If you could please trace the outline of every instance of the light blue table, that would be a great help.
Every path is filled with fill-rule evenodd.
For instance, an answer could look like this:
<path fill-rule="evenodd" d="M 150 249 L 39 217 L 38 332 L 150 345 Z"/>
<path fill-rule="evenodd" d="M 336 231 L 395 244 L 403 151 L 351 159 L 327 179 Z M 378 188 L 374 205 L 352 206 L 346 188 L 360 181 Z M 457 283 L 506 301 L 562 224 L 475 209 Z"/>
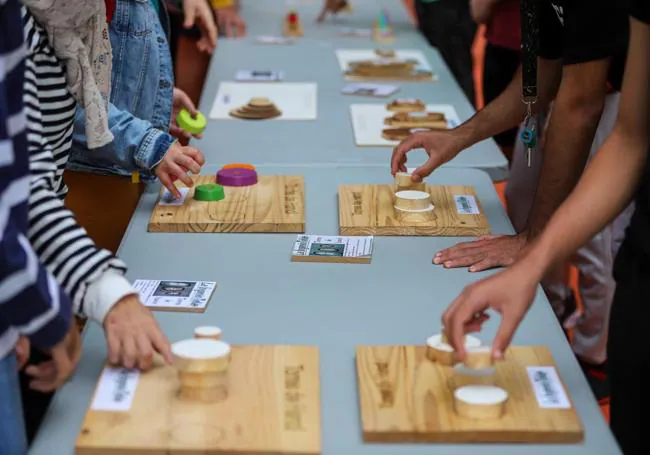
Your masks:
<path fill-rule="evenodd" d="M 430 237 L 376 237 L 372 263 L 368 265 L 290 263 L 290 251 L 296 236 L 292 234 L 186 234 L 146 233 L 147 224 L 159 190 L 158 185 L 151 185 L 143 196 L 133 217 L 118 254 L 129 264 L 129 279 L 211 280 L 218 282 L 218 287 L 205 314 L 157 313 L 157 319 L 171 341 L 185 339 L 197 325 L 212 324 L 220 326 L 233 344 L 281 344 L 316 345 L 320 347 L 323 455 L 484 455 L 615 455 L 619 452 L 586 381 L 543 293 L 539 291 L 533 306 L 516 335 L 514 343 L 522 345 L 546 345 L 552 353 L 586 430 L 586 442 L 578 445 L 419 445 L 363 444 L 360 427 L 354 363 L 355 346 L 362 344 L 423 344 L 427 336 L 439 330 L 441 313 L 466 285 L 487 274 L 469 274 L 465 269 L 447 270 L 431 264 L 432 254 L 463 239 Z M 34 455 L 70 455 L 105 359 L 105 343 L 99 327 L 92 325 L 85 330 L 83 356 L 76 376 L 57 393 L 30 453 Z M 314 168 L 270 167 L 258 168 L 262 174 L 304 175 L 306 187 L 306 221 L 308 233 L 330 235 L 338 233 L 337 185 L 343 184 L 391 182 L 385 169 L 335 166 Z M 474 186 L 494 233 L 508 233 L 512 230 L 489 177 L 478 170 L 441 169 L 430 178 L 431 184 L 461 184 Z M 495 322 L 490 322 L 481 337 L 488 344 L 496 329 Z"/>
<path fill-rule="evenodd" d="M 440 82 L 397 82 L 401 89 L 395 96 L 402 98 L 419 98 L 431 104 L 452 104 L 463 121 L 475 112 L 436 50 L 432 49 L 411 23 L 400 0 L 357 0 L 352 2 L 355 8 L 354 14 L 330 18 L 321 25 L 314 22 L 322 2 L 297 2 L 309 4 L 297 8 L 305 30 L 305 36 L 292 45 L 262 45 L 254 42 L 257 35 L 279 35 L 285 13 L 285 0 L 243 1 L 243 14 L 248 24 L 249 36 L 241 40 L 221 39 L 204 87 L 200 109 L 207 117 L 221 81 L 234 81 L 237 70 L 280 70 L 285 72 L 285 82 L 316 82 L 318 86 L 318 119 L 314 121 L 251 122 L 228 120 L 210 120 L 203 140 L 194 142 L 205 154 L 209 163 L 218 164 L 246 161 L 258 165 L 344 164 L 388 167 L 392 147 L 356 147 L 350 117 L 349 105 L 355 103 L 386 103 L 385 99 L 341 95 L 340 90 L 347 82 L 343 79 L 335 53 L 337 49 L 375 49 L 379 46 L 369 38 L 347 38 L 339 36 L 341 27 L 370 28 L 381 6 L 387 9 L 396 32 L 395 48 L 423 50 Z M 444 166 L 451 167 L 476 168 L 486 171 L 494 181 L 505 180 L 508 171 L 507 161 L 493 140 L 489 139 L 466 150 Z M 425 161 L 426 155 L 422 150 L 409 153 L 409 165 L 418 165 Z"/>

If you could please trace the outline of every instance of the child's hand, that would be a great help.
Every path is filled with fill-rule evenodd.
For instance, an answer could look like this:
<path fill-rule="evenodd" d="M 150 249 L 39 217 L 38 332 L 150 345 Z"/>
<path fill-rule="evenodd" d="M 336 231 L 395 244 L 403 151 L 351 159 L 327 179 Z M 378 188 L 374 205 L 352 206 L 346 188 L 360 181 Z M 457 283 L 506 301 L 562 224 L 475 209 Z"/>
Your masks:
<path fill-rule="evenodd" d="M 174 136 L 183 138 L 189 140 L 193 136 L 179 126 L 176 119 L 179 113 L 183 108 L 190 112 L 193 118 L 198 114 L 196 107 L 188 95 L 182 90 L 175 87 L 173 90 L 173 102 L 171 123 L 169 133 Z M 202 134 L 193 135 L 196 138 L 201 138 Z"/>
<path fill-rule="evenodd" d="M 343 0 L 325 0 L 323 6 L 322 10 L 317 18 L 317 22 L 323 22 L 328 14 L 336 15 L 343 10 L 348 6 L 347 1 Z"/>
<path fill-rule="evenodd" d="M 24 336 L 20 336 L 15 346 L 15 350 L 17 361 L 18 370 L 20 371 L 25 366 L 29 359 L 30 355 L 30 348 L 31 344 L 28 338 Z"/>
<path fill-rule="evenodd" d="M 193 181 L 188 174 L 188 170 L 195 174 L 199 174 L 201 167 L 205 162 L 203 154 L 196 148 L 189 146 L 182 146 L 175 141 L 169 149 L 160 163 L 155 170 L 155 174 L 163 185 L 177 198 L 182 196 L 174 184 L 175 179 L 179 179 L 188 187 L 193 187 Z"/>

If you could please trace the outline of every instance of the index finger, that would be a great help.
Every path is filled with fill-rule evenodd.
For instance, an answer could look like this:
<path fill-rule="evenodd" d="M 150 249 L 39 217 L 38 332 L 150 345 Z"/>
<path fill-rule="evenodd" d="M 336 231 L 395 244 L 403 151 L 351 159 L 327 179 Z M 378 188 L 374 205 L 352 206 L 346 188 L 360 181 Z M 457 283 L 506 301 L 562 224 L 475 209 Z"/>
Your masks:
<path fill-rule="evenodd" d="M 204 156 L 201 151 L 193 147 L 187 146 L 184 151 L 185 151 L 185 154 L 189 156 L 201 166 L 205 163 L 205 159 Z"/>
<path fill-rule="evenodd" d="M 163 358 L 168 364 L 172 363 L 171 345 L 167 339 L 164 335 L 160 330 L 158 326 L 156 325 L 153 330 L 154 331 L 148 335 L 152 343 L 153 347 Z"/>
<path fill-rule="evenodd" d="M 196 12 L 195 8 L 187 8 L 189 9 L 183 11 L 185 19 L 183 24 L 184 28 L 188 29 L 194 26 L 195 22 Z"/>
<path fill-rule="evenodd" d="M 419 140 L 417 135 L 411 135 L 398 144 L 394 149 L 392 154 L 391 161 L 391 174 L 394 176 L 399 170 L 400 163 L 407 153 L 418 146 Z"/>
<path fill-rule="evenodd" d="M 451 315 L 445 325 L 449 339 L 449 343 L 457 353 L 458 357 L 461 362 L 465 357 L 465 351 L 464 340 L 466 332 L 465 328 L 472 320 L 477 312 L 483 312 L 485 307 L 472 291 L 465 291 L 457 298 L 458 302 L 454 302 L 455 310 Z"/>

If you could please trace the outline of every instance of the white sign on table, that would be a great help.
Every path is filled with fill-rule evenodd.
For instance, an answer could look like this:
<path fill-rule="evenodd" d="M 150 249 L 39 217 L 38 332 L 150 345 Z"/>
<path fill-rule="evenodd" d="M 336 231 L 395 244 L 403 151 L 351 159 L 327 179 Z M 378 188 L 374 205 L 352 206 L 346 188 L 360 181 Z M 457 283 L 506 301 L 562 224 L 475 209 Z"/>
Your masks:
<path fill-rule="evenodd" d="M 133 287 L 138 291 L 140 298 L 144 305 L 154 310 L 173 311 L 204 312 L 216 287 L 216 282 L 202 281 L 168 280 L 135 280 Z"/>
<path fill-rule="evenodd" d="M 221 82 L 209 116 L 212 119 L 224 119 L 237 120 L 229 115 L 230 111 L 245 105 L 254 97 L 265 97 L 272 101 L 283 114 L 267 121 L 296 120 L 317 120 L 317 83 L 249 83 Z"/>
<path fill-rule="evenodd" d="M 350 63 L 359 61 L 372 60 L 386 61 L 391 60 L 414 60 L 418 62 L 418 69 L 429 71 L 433 71 L 426 57 L 422 51 L 416 50 L 395 50 L 395 57 L 390 58 L 382 57 L 376 54 L 375 50 L 371 49 L 340 49 L 335 52 L 342 72 L 343 71 L 348 71 Z"/>
<path fill-rule="evenodd" d="M 385 118 L 390 117 L 395 113 L 386 109 L 386 104 L 353 104 L 350 107 L 355 140 L 357 146 L 387 146 L 394 147 L 399 141 L 391 141 L 382 137 L 382 131 L 391 127 L 384 124 Z M 459 117 L 453 106 L 449 105 L 427 104 L 426 106 L 427 112 L 436 112 L 443 113 L 447 119 L 448 127 L 452 128 L 457 126 L 461 123 Z"/>

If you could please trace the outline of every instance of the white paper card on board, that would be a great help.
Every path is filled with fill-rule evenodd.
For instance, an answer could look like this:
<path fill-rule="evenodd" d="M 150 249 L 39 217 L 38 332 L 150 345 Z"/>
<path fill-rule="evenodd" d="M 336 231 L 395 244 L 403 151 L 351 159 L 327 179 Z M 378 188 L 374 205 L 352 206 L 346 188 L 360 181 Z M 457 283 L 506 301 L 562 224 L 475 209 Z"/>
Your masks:
<path fill-rule="evenodd" d="M 385 119 L 394 115 L 394 112 L 388 111 L 385 104 L 352 104 L 350 107 L 355 140 L 357 146 L 380 146 L 393 147 L 399 143 L 399 141 L 390 141 L 382 137 L 382 130 L 390 127 L 384 124 Z M 452 128 L 456 126 L 461 122 L 455 109 L 452 105 L 432 104 L 427 104 L 426 108 L 428 112 L 436 112 L 443 113 L 447 119 L 448 127 Z"/>
<path fill-rule="evenodd" d="M 372 255 L 373 247 L 373 236 L 331 236 L 309 235 L 298 235 L 292 251 L 292 256 L 304 256 L 346 257 L 353 258 L 368 257 Z"/>
<path fill-rule="evenodd" d="M 182 206 L 184 203 L 189 193 L 189 188 L 183 187 L 185 188 L 179 188 L 179 190 L 181 197 L 177 199 L 175 197 L 167 188 L 165 188 L 159 202 L 159 205 L 164 206 Z"/>
<path fill-rule="evenodd" d="M 342 94 L 374 97 L 389 97 L 398 91 L 399 87 L 394 85 L 363 83 L 351 83 L 344 86 L 342 90 Z"/>
<path fill-rule="evenodd" d="M 473 195 L 454 195 L 454 199 L 458 215 L 476 215 L 480 214 L 477 202 Z"/>
<path fill-rule="evenodd" d="M 556 369 L 551 366 L 528 366 L 527 371 L 534 392 L 540 407 L 548 409 L 567 409 L 571 408 L 571 404 L 565 391 Z"/>
<path fill-rule="evenodd" d="M 417 62 L 417 68 L 422 70 L 433 71 L 426 57 L 423 52 L 419 50 L 397 49 L 395 51 L 395 57 L 389 59 L 380 56 L 372 49 L 340 49 L 336 51 L 337 58 L 341 71 L 345 71 L 349 69 L 349 64 L 353 62 L 368 60 L 382 61 L 393 60 L 412 60 Z"/>
<path fill-rule="evenodd" d="M 96 391 L 90 408 L 96 411 L 125 412 L 130 409 L 134 398 L 139 380 L 140 374 L 139 370 L 122 368 L 105 367 L 99 379 Z"/>
<path fill-rule="evenodd" d="M 372 33 L 372 29 L 368 28 L 359 28 L 343 27 L 340 31 L 340 36 L 351 37 L 371 37 Z"/>
<path fill-rule="evenodd" d="M 282 81 L 284 77 L 284 73 L 282 71 L 264 70 L 240 70 L 236 72 L 235 80 L 242 82 L 277 82 Z"/>
<path fill-rule="evenodd" d="M 265 121 L 300 120 L 317 120 L 317 83 L 269 83 L 253 82 L 249 83 L 227 82 L 222 82 L 219 86 L 218 92 L 213 103 L 210 115 L 210 119 L 220 119 L 238 121 L 246 121 L 236 119 L 228 115 L 230 111 L 247 104 L 254 97 L 266 97 L 283 113 L 278 117 Z"/>
<path fill-rule="evenodd" d="M 261 44 L 274 44 L 281 45 L 292 44 L 293 40 L 289 38 L 278 36 L 258 36 L 256 39 L 257 42 Z"/>
<path fill-rule="evenodd" d="M 154 309 L 158 308 L 199 310 L 206 307 L 213 293 L 217 282 L 199 281 L 171 280 L 136 280 L 133 284 L 145 306 Z"/>

